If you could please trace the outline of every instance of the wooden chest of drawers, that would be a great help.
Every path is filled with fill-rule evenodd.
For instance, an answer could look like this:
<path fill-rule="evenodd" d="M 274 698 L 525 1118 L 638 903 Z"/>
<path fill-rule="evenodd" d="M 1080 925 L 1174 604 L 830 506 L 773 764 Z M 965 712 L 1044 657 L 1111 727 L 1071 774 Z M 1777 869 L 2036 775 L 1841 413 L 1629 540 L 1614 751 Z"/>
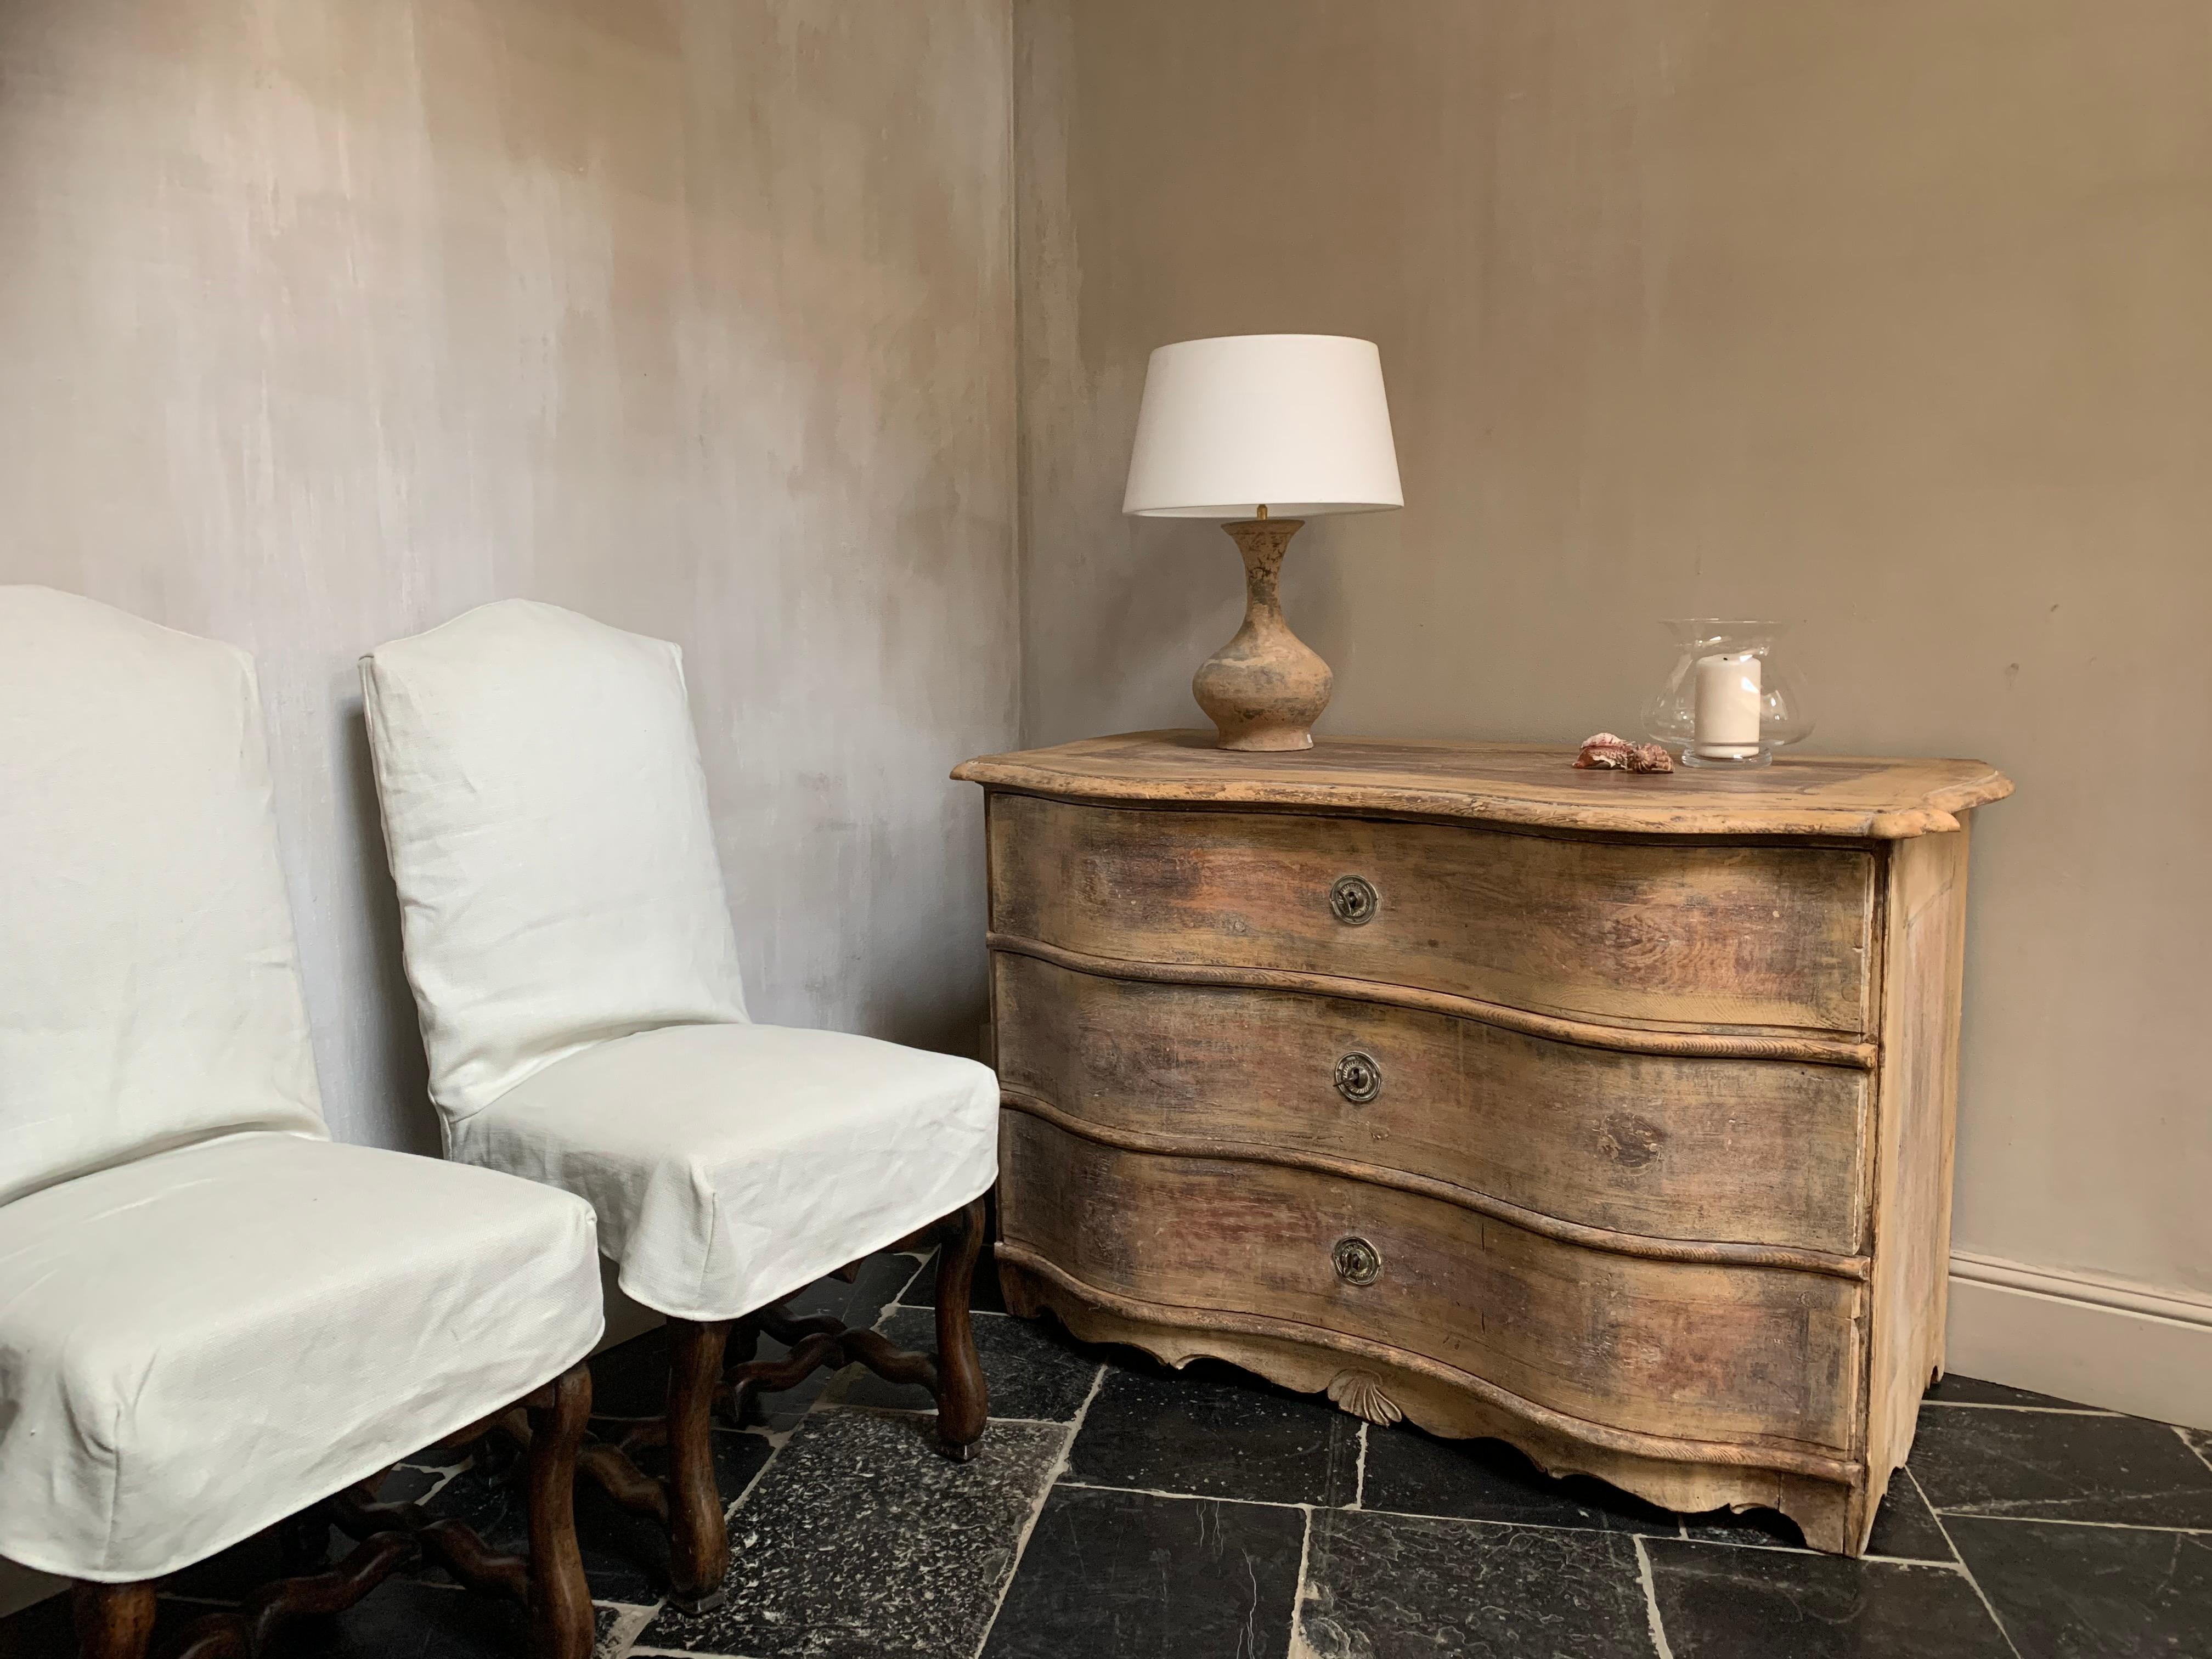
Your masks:
<path fill-rule="evenodd" d="M 1003 1113 L 1000 1268 L 1017 1312 L 1052 1310 L 1081 1336 L 1133 1343 L 1172 1363 L 1213 1355 L 1380 1422 L 1511 1440 L 1553 1472 L 1587 1471 L 1680 1510 L 1763 1504 L 1790 1513 L 1818 1548 L 1858 1553 L 1942 1353 L 1968 811 L 2011 790 L 1982 763 L 1808 757 L 1741 775 L 1575 772 L 1571 752 L 1534 747 L 1325 739 L 1302 755 L 1230 753 L 1203 734 L 1164 732 L 972 761 L 954 774 L 988 790 L 992 974 Z"/>

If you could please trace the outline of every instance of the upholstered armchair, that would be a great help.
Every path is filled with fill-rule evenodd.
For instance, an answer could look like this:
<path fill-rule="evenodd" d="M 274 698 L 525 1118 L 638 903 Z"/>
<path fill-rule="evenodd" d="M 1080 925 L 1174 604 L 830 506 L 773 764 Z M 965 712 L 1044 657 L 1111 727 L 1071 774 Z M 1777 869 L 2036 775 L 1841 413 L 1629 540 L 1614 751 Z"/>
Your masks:
<path fill-rule="evenodd" d="M 964 1461 L 985 1428 L 985 1389 L 969 1323 L 969 1290 L 995 1166 L 997 1083 L 981 1064 L 848 1034 L 750 1024 L 678 648 L 543 604 L 508 600 L 376 650 L 362 663 L 366 710 L 404 941 L 449 1156 L 588 1198 L 623 1291 L 669 1319 L 672 1364 L 666 1415 L 619 1445 L 587 1444 L 580 1466 L 617 1500 L 671 1525 L 672 1600 L 694 1611 L 720 1601 L 728 1549 L 708 1434 L 717 1399 L 734 1415 L 755 1390 L 790 1387 L 818 1365 L 854 1361 L 934 1391 L 940 1445 Z M 939 1257 L 936 1354 L 902 1353 L 874 1333 L 793 1316 L 782 1301 L 812 1280 L 939 1226 L 951 1233 Z M 623 1453 L 664 1437 L 670 1453 L 666 1483 L 641 1476 Z M 763 1332 L 791 1346 L 782 1359 L 753 1359 Z"/>
<path fill-rule="evenodd" d="M 242 653 L 43 587 L 0 587 L 0 1555 L 75 1580 L 80 1648 L 93 1659 L 138 1659 L 152 1633 L 159 1580 L 280 1522 L 295 1565 L 320 1566 L 331 1522 L 360 1541 L 337 1566 L 283 1581 L 185 1627 L 172 1650 L 201 1659 L 247 1655 L 290 1613 L 336 1611 L 417 1556 L 524 1602 L 539 1659 L 585 1659 L 592 1616 L 571 1522 L 570 1482 L 590 1404 L 586 1357 L 602 1328 L 593 1213 L 566 1193 L 438 1160 L 331 1143 L 319 1107 L 252 663 Z M 491 1554 L 466 1528 L 375 1499 L 379 1474 L 410 1451 L 477 1431 L 498 1419 L 529 1441 L 530 1561 Z"/>

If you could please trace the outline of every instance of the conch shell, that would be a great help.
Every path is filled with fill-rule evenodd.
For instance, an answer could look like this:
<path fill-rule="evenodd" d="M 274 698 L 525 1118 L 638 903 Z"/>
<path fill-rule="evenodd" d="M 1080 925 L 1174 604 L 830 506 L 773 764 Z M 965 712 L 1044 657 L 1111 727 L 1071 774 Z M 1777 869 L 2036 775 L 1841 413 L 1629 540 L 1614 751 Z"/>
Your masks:
<path fill-rule="evenodd" d="M 1611 769 L 1637 772 L 1671 772 L 1674 766 L 1669 752 L 1657 742 L 1638 745 L 1609 732 L 1600 732 L 1585 739 L 1574 765 L 1578 769 Z"/>

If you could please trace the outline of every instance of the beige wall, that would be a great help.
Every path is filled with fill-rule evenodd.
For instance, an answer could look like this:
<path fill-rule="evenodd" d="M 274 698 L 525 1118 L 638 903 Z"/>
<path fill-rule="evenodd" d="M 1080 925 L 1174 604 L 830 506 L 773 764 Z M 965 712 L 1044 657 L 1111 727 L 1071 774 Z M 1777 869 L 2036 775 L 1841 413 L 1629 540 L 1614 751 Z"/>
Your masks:
<path fill-rule="evenodd" d="M 1292 547 L 1285 588 L 1291 621 L 1337 669 L 1336 732 L 1577 740 L 1597 727 L 1628 728 L 1668 657 L 1655 617 L 1722 612 L 1791 617 L 1822 714 L 1814 748 L 1983 757 L 2012 773 L 2020 792 L 1978 825 L 1955 1218 L 1962 1251 L 2212 1292 L 2212 1124 L 2201 1044 L 2212 909 L 2212 28 L 2201 0 L 1798 0 L 1571 6 L 1544 0 L 1018 0 L 1016 13 L 1027 738 L 1198 722 L 1187 676 L 1236 626 L 1241 592 L 1233 547 L 1212 526 L 1121 520 L 1117 503 L 1147 350 L 1166 341 L 1230 331 L 1345 331 L 1381 343 L 1409 506 L 1401 514 L 1316 523 Z"/>
<path fill-rule="evenodd" d="M 756 1016 L 968 1048 L 983 1004 L 981 930 L 979 808 L 946 769 L 1016 735 L 1009 24 L 1006 0 L 856 6 L 830 0 L 526 2 L 523 0 L 17 0 L 0 15 L 0 575 L 71 588 L 258 655 L 324 1093 L 340 1136 L 408 1146 L 435 1144 L 364 769 L 355 659 L 365 647 L 507 594 L 546 599 L 684 645 Z"/>

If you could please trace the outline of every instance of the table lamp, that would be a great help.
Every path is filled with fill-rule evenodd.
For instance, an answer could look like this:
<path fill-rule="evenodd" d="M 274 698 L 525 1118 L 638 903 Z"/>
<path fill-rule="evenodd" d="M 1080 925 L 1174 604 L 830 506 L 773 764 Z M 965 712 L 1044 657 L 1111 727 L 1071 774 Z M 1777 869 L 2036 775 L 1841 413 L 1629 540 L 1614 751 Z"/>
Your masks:
<path fill-rule="evenodd" d="M 1128 515 L 1219 519 L 1242 554 L 1247 574 L 1247 611 L 1240 630 L 1194 676 L 1193 696 L 1218 727 L 1221 748 L 1248 750 L 1289 750 L 1311 747 L 1311 727 L 1328 702 L 1333 678 L 1327 664 L 1291 631 L 1281 613 L 1277 581 L 1285 545 L 1308 517 L 1403 506 L 1377 348 L 1370 341 L 1323 335 L 1251 335 L 1193 340 L 1160 347 L 1150 357 L 1123 505 Z"/>

